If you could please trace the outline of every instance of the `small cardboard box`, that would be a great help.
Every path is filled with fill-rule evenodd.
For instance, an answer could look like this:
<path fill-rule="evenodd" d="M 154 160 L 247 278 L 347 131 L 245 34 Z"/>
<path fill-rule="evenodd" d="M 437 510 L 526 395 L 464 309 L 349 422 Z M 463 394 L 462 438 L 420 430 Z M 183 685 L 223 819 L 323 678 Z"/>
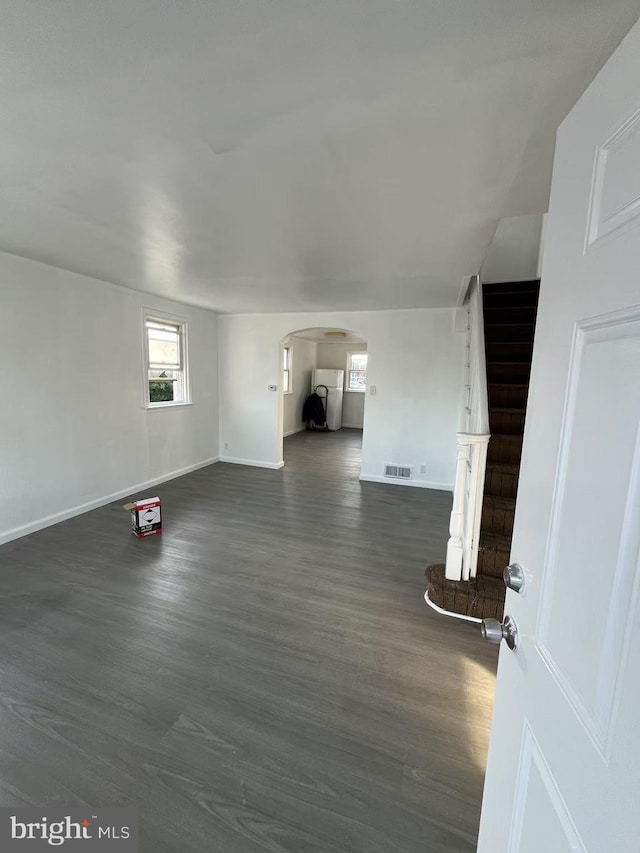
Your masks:
<path fill-rule="evenodd" d="M 137 538 L 144 538 L 151 535 L 162 533 L 161 508 L 161 500 L 157 497 L 134 501 L 124 505 L 124 508 L 131 511 L 132 531 Z"/>

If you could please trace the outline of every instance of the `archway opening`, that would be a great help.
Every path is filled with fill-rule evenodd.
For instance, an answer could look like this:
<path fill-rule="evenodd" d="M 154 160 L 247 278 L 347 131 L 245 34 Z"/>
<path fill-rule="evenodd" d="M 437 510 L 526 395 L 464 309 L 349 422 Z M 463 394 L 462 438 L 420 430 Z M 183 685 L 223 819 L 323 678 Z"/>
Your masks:
<path fill-rule="evenodd" d="M 365 337 L 356 331 L 342 328 L 314 327 L 291 331 L 280 343 L 282 416 L 280 420 L 284 462 L 299 465 L 314 465 L 327 473 L 332 468 L 342 466 L 345 471 L 351 470 L 359 476 L 362 453 L 362 443 L 365 426 L 365 410 L 367 379 L 368 346 Z"/>

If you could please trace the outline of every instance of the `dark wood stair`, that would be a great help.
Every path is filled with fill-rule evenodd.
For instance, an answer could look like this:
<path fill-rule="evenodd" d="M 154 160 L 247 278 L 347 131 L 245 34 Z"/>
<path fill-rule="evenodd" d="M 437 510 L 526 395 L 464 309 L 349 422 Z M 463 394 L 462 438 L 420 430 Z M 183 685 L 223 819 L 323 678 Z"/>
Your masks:
<path fill-rule="evenodd" d="M 478 558 L 477 577 L 470 581 L 450 581 L 445 578 L 445 567 L 441 565 L 430 566 L 427 570 L 429 600 L 446 611 L 479 618 L 502 618 L 505 596 L 503 570 L 509 562 L 515 510 L 539 290 L 539 281 L 488 284 L 483 285 L 483 309 L 485 321 L 485 342 L 491 438 L 488 450 Z"/>

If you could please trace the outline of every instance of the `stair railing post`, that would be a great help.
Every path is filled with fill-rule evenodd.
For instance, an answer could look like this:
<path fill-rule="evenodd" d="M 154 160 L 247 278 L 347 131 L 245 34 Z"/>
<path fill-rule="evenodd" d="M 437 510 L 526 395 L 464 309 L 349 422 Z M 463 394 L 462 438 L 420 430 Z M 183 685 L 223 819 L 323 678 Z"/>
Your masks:
<path fill-rule="evenodd" d="M 453 505 L 451 513 L 449 529 L 450 537 L 447 544 L 445 571 L 446 578 L 450 580 L 462 580 L 463 552 L 463 542 L 465 522 L 465 510 L 467 475 L 467 465 L 469 457 L 469 443 L 464 434 L 457 434 L 457 452 L 456 473 L 453 498 Z"/>
<path fill-rule="evenodd" d="M 479 540 L 482 513 L 488 444 L 490 437 L 489 433 L 472 436 L 471 468 L 469 479 L 468 500 L 463 559 L 463 577 L 467 580 L 476 576 L 477 571 Z"/>

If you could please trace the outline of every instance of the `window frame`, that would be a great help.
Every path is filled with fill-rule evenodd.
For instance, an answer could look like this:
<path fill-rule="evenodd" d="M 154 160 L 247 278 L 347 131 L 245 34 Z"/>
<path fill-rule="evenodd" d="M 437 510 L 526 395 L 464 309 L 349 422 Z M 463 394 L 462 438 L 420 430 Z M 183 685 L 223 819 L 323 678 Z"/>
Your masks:
<path fill-rule="evenodd" d="M 144 408 L 149 411 L 192 405 L 189 361 L 188 322 L 185 318 L 148 308 L 144 308 L 143 312 L 142 333 L 143 365 L 143 400 Z M 153 322 L 178 328 L 180 344 L 180 362 L 181 366 L 179 371 L 171 371 L 181 374 L 180 386 L 182 390 L 182 397 L 178 400 L 155 402 L 150 401 L 149 373 L 151 369 L 149 357 L 148 322 Z"/>
<path fill-rule="evenodd" d="M 293 393 L 293 377 L 292 373 L 293 353 L 293 348 L 291 344 L 283 344 L 283 348 L 282 352 L 283 356 L 281 362 L 281 370 L 283 394 L 288 395 Z M 285 385 L 284 378 L 287 374 L 287 389 L 285 389 Z"/>
<path fill-rule="evenodd" d="M 355 350 L 347 353 L 347 368 L 345 372 L 345 392 L 348 393 L 365 394 L 366 390 L 368 378 L 368 351 Z M 365 380 L 365 384 L 363 388 L 350 388 L 352 372 L 363 372 L 354 369 L 352 366 L 352 361 L 355 356 L 367 356 L 367 364 Z"/>

